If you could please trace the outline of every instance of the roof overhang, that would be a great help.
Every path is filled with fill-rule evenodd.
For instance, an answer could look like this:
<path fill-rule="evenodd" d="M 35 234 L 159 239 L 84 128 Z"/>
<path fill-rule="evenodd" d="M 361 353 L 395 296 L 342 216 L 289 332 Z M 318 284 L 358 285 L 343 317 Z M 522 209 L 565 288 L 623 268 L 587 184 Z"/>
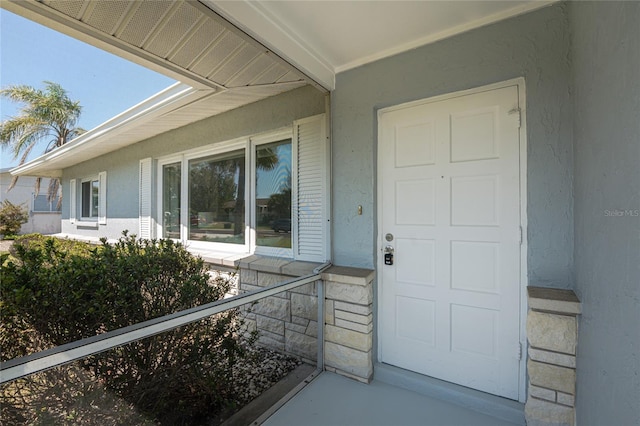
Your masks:
<path fill-rule="evenodd" d="M 181 81 L 60 147 L 11 171 L 16 175 L 26 175 L 60 177 L 63 169 L 185 125 L 309 84 L 325 92 L 324 87 L 212 10 L 202 2 L 194 0 L 173 0 L 169 1 L 149 0 L 126 1 L 64 0 L 2 0 L 0 6 L 14 13 L 151 69 Z"/>
<path fill-rule="evenodd" d="M 460 2 L 413 2 L 401 8 L 401 1 L 379 4 L 377 14 L 363 2 L 313 2 L 307 3 L 201 0 L 138 0 L 134 1 L 56 0 L 1 0 L 1 7 L 78 39 L 176 79 L 181 82 L 150 98 L 65 145 L 12 171 L 19 175 L 60 176 L 62 169 L 199 120 L 308 84 L 326 92 L 334 88 L 336 73 L 402 51 L 550 4 L 555 0 Z M 451 27 L 415 38 L 411 38 L 397 45 L 360 57 L 345 56 L 347 62 L 336 62 L 335 56 L 317 46 L 341 47 L 355 34 L 364 34 L 369 48 L 377 48 L 381 40 L 401 31 L 408 18 L 413 15 L 413 30 L 419 32 L 425 27 L 421 17 L 429 17 L 432 23 L 442 18 Z M 356 44 L 348 49 L 353 55 L 364 49 Z M 335 27 L 329 21 L 337 16 L 343 27 Z M 287 6 L 295 13 L 284 13 Z M 392 11 L 396 19 L 388 20 Z"/>
<path fill-rule="evenodd" d="M 177 83 L 60 147 L 25 164 L 10 170 L 13 175 L 52 177 L 61 177 L 63 169 L 114 151 L 163 133 L 192 123 L 305 85 L 304 81 L 271 85 L 239 88 L 221 91 L 193 88 L 183 83 Z"/>
<path fill-rule="evenodd" d="M 232 88 L 304 81 L 324 90 L 321 85 L 221 16 L 202 2 L 195 0 L 139 0 L 135 1 L 55 0 L 3 0 L 0 4 L 5 9 L 58 31 L 178 80 L 193 87 L 220 90 Z"/>

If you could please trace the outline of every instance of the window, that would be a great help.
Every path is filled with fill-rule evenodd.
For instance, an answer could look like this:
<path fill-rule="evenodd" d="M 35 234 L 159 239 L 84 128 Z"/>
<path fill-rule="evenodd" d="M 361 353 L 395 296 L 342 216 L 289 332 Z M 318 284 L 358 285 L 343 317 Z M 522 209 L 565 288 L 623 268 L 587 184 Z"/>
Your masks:
<path fill-rule="evenodd" d="M 86 219 L 97 220 L 98 215 L 99 193 L 99 182 L 97 178 L 94 180 L 86 180 L 81 183 L 81 215 L 82 219 Z"/>
<path fill-rule="evenodd" d="M 99 224 L 103 225 L 106 224 L 107 200 L 107 173 L 105 171 L 98 173 L 98 177 L 85 178 L 81 180 L 79 185 L 76 184 L 76 179 L 71 179 L 69 183 L 69 197 L 70 201 L 69 206 L 69 217 L 70 223 L 75 224 L 79 212 L 80 220 L 79 226 L 83 225 L 87 226 L 89 222 L 93 223 L 96 227 Z"/>
<path fill-rule="evenodd" d="M 246 196 L 245 185 L 245 150 L 240 150 L 196 159 L 189 160 L 189 205 L 188 240 L 222 243 L 240 245 L 245 245 L 245 200 Z"/>
<path fill-rule="evenodd" d="M 33 212 L 61 212 L 60 208 L 58 207 L 60 198 L 55 196 L 50 202 L 48 199 L 48 195 L 35 195 L 34 193 Z"/>
<path fill-rule="evenodd" d="M 162 186 L 163 190 L 162 197 L 162 216 L 160 220 L 162 230 L 161 234 L 163 238 L 167 238 L 180 239 L 180 213 L 181 185 L 181 163 L 178 162 L 165 165 L 162 168 Z"/>
<path fill-rule="evenodd" d="M 291 229 L 292 207 L 292 143 L 290 138 L 281 141 L 258 145 L 255 149 L 255 202 L 256 246 L 292 249 Z"/>
<path fill-rule="evenodd" d="M 325 135 L 324 115 L 297 121 L 292 128 L 232 141 L 219 143 L 158 160 L 158 207 L 157 228 L 159 237 L 179 240 L 193 248 L 234 253 L 254 253 L 313 261 L 323 261 L 328 259 L 329 246 L 328 145 Z"/>

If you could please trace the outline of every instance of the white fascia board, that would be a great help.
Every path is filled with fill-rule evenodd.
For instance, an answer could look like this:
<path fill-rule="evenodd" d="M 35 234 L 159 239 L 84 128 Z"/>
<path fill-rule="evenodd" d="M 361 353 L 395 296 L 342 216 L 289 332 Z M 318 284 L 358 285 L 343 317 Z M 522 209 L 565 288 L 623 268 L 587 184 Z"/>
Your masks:
<path fill-rule="evenodd" d="M 11 169 L 11 174 L 16 175 L 61 177 L 62 173 L 62 168 L 71 166 L 66 162 L 72 159 L 74 165 L 103 154 L 107 152 L 101 151 L 97 154 L 91 149 L 122 132 L 131 129 L 156 117 L 183 105 L 185 100 L 192 101 L 216 92 L 212 90 L 200 90 L 183 83 L 177 83 L 173 85 L 81 135 L 66 144 L 47 153 L 21 166 Z"/>
<path fill-rule="evenodd" d="M 313 48 L 304 44 L 301 39 L 289 29 L 280 23 L 278 19 L 258 2 L 254 2 L 246 0 L 230 1 L 200 0 L 204 4 L 249 35 L 263 44 L 289 63 L 303 72 L 327 90 L 332 91 L 335 87 L 335 72 L 332 66 L 325 61 Z"/>

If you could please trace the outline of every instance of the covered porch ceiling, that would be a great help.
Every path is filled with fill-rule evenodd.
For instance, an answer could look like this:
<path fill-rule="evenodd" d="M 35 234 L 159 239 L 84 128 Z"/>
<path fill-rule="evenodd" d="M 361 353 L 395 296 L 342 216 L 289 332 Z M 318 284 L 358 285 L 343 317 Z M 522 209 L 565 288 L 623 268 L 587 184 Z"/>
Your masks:
<path fill-rule="evenodd" d="M 196 88 L 220 91 L 236 88 L 307 81 L 313 83 L 310 79 L 251 37 L 247 35 L 199 1 L 191 0 L 145 0 L 113 1 L 78 0 L 10 0 L 2 3 L 4 8 L 63 33 L 125 58 Z"/>
<path fill-rule="evenodd" d="M 156 95 L 73 141 L 64 149 L 57 150 L 13 170 L 16 175 L 59 176 L 64 168 L 193 122 L 309 84 L 326 93 L 334 89 L 336 73 L 425 44 L 551 4 L 554 0 L 460 1 L 295 1 L 141 0 L 105 1 L 87 0 L 5 0 L 0 3 L 2 8 L 173 78 L 181 83 L 179 100 Z"/>

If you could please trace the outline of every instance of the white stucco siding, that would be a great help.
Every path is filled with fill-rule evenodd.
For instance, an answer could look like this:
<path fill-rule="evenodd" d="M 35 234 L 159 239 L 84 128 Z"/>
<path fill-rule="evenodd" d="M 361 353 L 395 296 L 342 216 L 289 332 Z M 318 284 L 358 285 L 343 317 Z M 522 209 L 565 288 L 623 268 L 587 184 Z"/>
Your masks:
<path fill-rule="evenodd" d="M 573 286 L 573 230 L 572 171 L 573 167 L 570 84 L 570 37 L 566 4 L 559 4 L 464 33 L 341 73 L 336 76 L 336 88 L 332 95 L 332 163 L 334 187 L 332 203 L 334 211 L 333 230 L 334 264 L 373 268 L 377 260 L 376 243 L 376 161 L 376 112 L 381 108 L 482 86 L 524 76 L 527 96 L 523 111 L 527 132 L 527 168 L 528 272 L 529 282 L 534 285 L 565 288 Z M 361 204 L 362 214 L 357 213 Z"/>
<path fill-rule="evenodd" d="M 190 150 L 212 146 L 218 143 L 291 126 L 295 120 L 325 113 L 325 95 L 310 86 L 306 86 L 183 127 L 140 142 L 114 152 L 63 170 L 63 194 L 70 194 L 69 183 L 72 178 L 78 182 L 106 171 L 106 219 L 104 224 L 78 221 L 74 224 L 70 224 L 70 204 L 68 199 L 63 198 L 62 217 L 62 233 L 90 237 L 118 238 L 125 229 L 134 234 L 139 232 L 139 184 L 140 160 L 147 158 L 155 159 Z M 156 195 L 154 191 L 152 198 L 151 209 L 152 218 L 156 218 Z M 76 186 L 77 197 L 80 197 L 80 187 Z M 75 208 L 80 209 L 79 203 Z"/>
<path fill-rule="evenodd" d="M 7 171 L 0 172 L 0 202 L 7 200 L 16 205 L 23 204 L 27 209 L 29 213 L 29 221 L 21 226 L 20 234 L 34 233 L 51 234 L 60 232 L 61 226 L 61 216 L 60 212 L 34 212 L 35 177 L 20 177 L 15 187 L 8 191 L 13 176 Z M 49 183 L 49 179 L 44 179 L 41 183 L 40 195 L 46 195 Z"/>

